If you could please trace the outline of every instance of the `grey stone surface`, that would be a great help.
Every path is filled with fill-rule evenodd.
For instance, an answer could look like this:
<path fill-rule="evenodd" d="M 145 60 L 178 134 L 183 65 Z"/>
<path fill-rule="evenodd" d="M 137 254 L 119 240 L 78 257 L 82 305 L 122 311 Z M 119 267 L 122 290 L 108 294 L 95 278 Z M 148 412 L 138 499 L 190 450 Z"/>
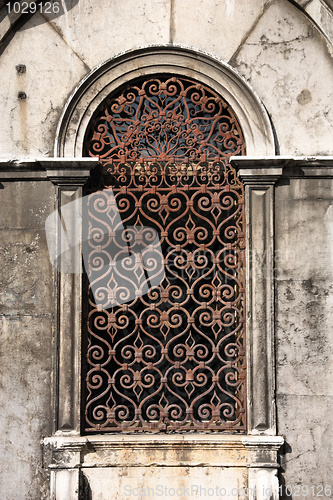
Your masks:
<path fill-rule="evenodd" d="M 230 61 L 251 84 L 264 101 L 276 129 L 281 154 L 330 154 L 332 150 L 331 133 L 332 109 L 329 103 L 333 95 L 333 67 L 331 54 L 332 48 L 309 20 L 296 8 L 287 2 L 277 0 L 270 3 L 265 13 L 251 31 Z"/>
<path fill-rule="evenodd" d="M 202 50 L 214 54 L 224 60 L 228 61 L 241 44 L 244 34 L 250 31 L 257 21 L 263 14 L 265 7 L 269 2 L 265 0 L 259 2 L 256 0 L 249 0 L 243 3 L 242 8 L 239 8 L 239 3 L 232 1 L 213 1 L 207 9 L 207 3 L 203 0 L 175 0 L 173 8 L 171 22 L 171 29 L 170 34 L 174 43 L 195 47 L 201 47 Z M 237 29 L 234 28 L 237 23 Z M 196 29 L 192 28 L 196 25 Z"/>
<path fill-rule="evenodd" d="M 0 59 L 0 86 L 2 90 L 0 98 L 0 106 L 3 116 L 7 117 L 3 123 L 0 146 L 0 156 L 14 158 L 44 156 L 52 156 L 54 139 L 57 124 L 65 102 L 76 83 L 80 79 L 86 74 L 87 70 L 83 62 L 68 45 L 64 39 L 44 20 L 39 25 L 36 19 L 32 18 L 24 30 L 18 32 L 14 39 L 14 43 L 9 44 Z M 25 74 L 18 76 L 15 66 L 21 63 L 26 64 L 27 69 Z M 17 96 L 19 91 L 24 91 L 27 95 L 26 100 L 20 100 Z"/>
<path fill-rule="evenodd" d="M 23 314 L 44 314 L 46 307 L 50 313 L 51 300 L 53 292 L 52 285 L 52 271 L 47 248 L 44 224 L 47 216 L 54 210 L 54 203 L 55 189 L 50 182 L 17 182 L 11 183 L 3 182 L 4 187 L 0 192 L 0 198 L 2 206 L 0 229 L 0 245 L 1 265 L 0 288 L 0 313 L 12 316 L 19 316 Z"/>
<path fill-rule="evenodd" d="M 276 133 L 278 152 L 287 155 L 331 155 L 332 151 L 333 47 L 332 0 L 209 1 L 147 0 L 142 2 L 94 0 L 84 2 L 80 0 L 65 14 L 54 19 L 36 14 L 20 29 L 12 30 L 0 48 L 0 108 L 1 116 L 0 157 L 17 159 L 53 156 L 58 124 L 69 98 L 82 79 L 106 60 L 142 47 L 180 45 L 193 49 L 192 64 L 185 71 L 201 71 L 203 57 L 196 54 L 207 54 L 227 67 L 228 62 L 239 74 L 239 80 L 250 85 L 269 114 Z M 320 485 L 332 484 L 332 457 L 333 285 L 333 186 L 330 178 L 309 178 L 289 179 L 286 174 L 275 190 L 275 297 L 277 421 L 278 431 L 287 441 L 281 456 L 281 481 L 290 486 L 315 486 L 314 496 L 309 489 L 308 500 L 321 496 Z M 0 305 L 1 429 L 2 438 L 0 500 L 45 500 L 50 497 L 48 475 L 42 468 L 41 439 L 53 433 L 52 398 L 53 378 L 52 357 L 56 354 L 53 273 L 48 257 L 43 222 L 55 207 L 55 186 L 49 181 L 39 181 L 37 170 L 31 182 L 1 181 L 4 188 L 0 190 L 0 247 L 1 269 Z M 242 113 L 237 118 L 249 117 L 249 100 L 242 100 L 243 87 L 233 94 Z M 90 471 L 91 482 L 99 493 L 103 494 L 101 481 L 107 474 L 104 469 L 95 475 Z M 0 38 L 12 27 L 10 18 L 1 9 L 0 22 Z M 113 85 L 125 81 L 128 68 L 115 70 Z M 255 146 L 260 129 L 249 126 L 248 136 Z M 159 56 L 149 67 L 153 73 L 156 65 L 163 66 L 166 60 Z M 86 96 L 83 114 L 96 94 Z M 19 74 L 16 69 L 17 64 L 26 64 L 26 73 Z M 202 75 L 203 80 L 218 70 L 212 66 L 211 73 L 205 70 Z M 137 60 L 134 64 L 137 76 L 143 72 Z M 66 485 L 59 486 L 63 492 L 63 499 L 68 500 Z M 77 475 L 68 480 L 75 491 Z M 23 100 L 17 97 L 23 91 L 27 97 Z M 61 333 L 67 337 L 65 321 Z M 78 311 L 79 291 L 75 297 Z M 227 90 L 221 78 L 220 88 Z M 101 92 L 97 82 L 94 92 Z M 147 475 L 155 475 L 152 467 Z M 69 132 L 74 136 L 74 124 Z"/>
<path fill-rule="evenodd" d="M 331 274 L 332 258 L 332 242 L 330 228 L 332 221 L 326 214 L 330 214 L 330 202 L 324 200 L 320 202 L 312 201 L 295 202 L 290 200 L 283 200 L 283 207 L 280 212 L 281 221 L 279 226 L 280 232 L 276 245 L 275 260 L 276 275 L 278 279 L 290 279 L 294 280 L 311 279 L 325 279 Z M 281 212 L 285 212 L 283 217 Z"/>
<path fill-rule="evenodd" d="M 278 394 L 299 395 L 329 395 L 333 397 L 333 386 L 332 382 L 333 372 L 333 342 L 332 329 L 333 303 L 333 286 L 332 281 L 316 281 L 309 279 L 295 281 L 291 280 L 280 281 L 277 286 L 277 368 L 278 372 L 277 383 Z"/>
<path fill-rule="evenodd" d="M 283 491 L 286 486 L 290 486 L 294 492 L 293 496 L 284 494 L 283 499 L 296 498 L 297 489 L 308 486 L 308 491 L 304 490 L 304 497 L 308 500 L 314 500 L 320 497 L 327 498 L 333 498 L 328 488 L 325 496 L 325 486 L 332 486 L 332 467 L 331 469 L 333 450 L 332 445 L 333 441 L 332 424 L 333 398 L 323 395 L 279 395 L 278 397 L 278 421 L 280 433 L 286 437 L 286 441 L 281 458 L 281 483 Z M 302 489 L 298 494 L 302 498 Z"/>
<path fill-rule="evenodd" d="M 283 473 L 282 477 L 285 484 L 293 487 L 300 486 L 309 486 L 309 491 L 305 498 L 317 498 L 321 485 L 331 485 L 332 436 L 333 372 L 333 268 L 332 264 L 333 234 L 329 228 L 333 224 L 332 207 L 332 179 L 291 179 L 290 184 L 279 186 L 276 191 L 276 246 L 278 257 L 276 264 L 276 344 L 277 366 L 277 411 L 278 431 L 287 441 L 282 458 Z M 310 486 L 315 486 L 315 495 L 310 490 Z"/>
<path fill-rule="evenodd" d="M 46 500 L 49 496 L 48 472 L 42 467 L 42 450 L 40 441 L 43 436 L 50 434 L 52 421 L 50 388 L 51 384 L 51 342 L 52 322 L 49 314 L 41 316 L 34 316 L 30 315 L 11 317 L 0 316 L 0 333 L 1 351 L 0 355 L 1 377 L 0 405 L 1 459 L 1 469 L 0 496 L 2 500 Z"/>
<path fill-rule="evenodd" d="M 1 469 L 0 498 L 6 500 L 39 500 L 49 498 L 49 484 L 47 471 L 42 468 L 42 451 L 39 439 L 52 431 L 52 406 L 51 402 L 53 314 L 53 278 L 46 243 L 44 225 L 46 217 L 54 208 L 54 186 L 49 182 L 2 182 L 4 187 L 0 192 L 1 211 L 0 244 L 1 271 L 0 280 L 0 361 L 1 371 L 0 412 L 1 416 L 0 425 L 2 447 L 0 455 Z"/>
<path fill-rule="evenodd" d="M 0 191 L 0 197 L 2 206 L 0 222 L 0 230 L 7 229 L 21 229 L 25 230 L 34 228 L 43 230 L 46 218 L 54 209 L 54 197 L 55 189 L 49 181 L 41 182 L 42 181 L 23 182 L 7 182 L 3 180 L 2 183 L 3 187 Z"/>
<path fill-rule="evenodd" d="M 52 277 L 44 230 L 37 231 L 33 230 L 2 230 L 0 235 L 1 239 L 0 248 L 2 267 L 0 282 L 0 313 L 9 315 L 34 314 L 41 314 L 45 312 L 45 306 L 51 304 L 52 291 Z"/>
<path fill-rule="evenodd" d="M 276 190 L 276 214 L 275 218 L 276 222 L 275 269 L 277 281 L 284 280 L 316 282 L 321 288 L 321 280 L 332 282 L 333 276 L 332 258 L 333 254 L 333 209 L 332 205 L 333 197 L 333 186 L 332 179 L 291 179 L 284 185 L 280 185 Z"/>

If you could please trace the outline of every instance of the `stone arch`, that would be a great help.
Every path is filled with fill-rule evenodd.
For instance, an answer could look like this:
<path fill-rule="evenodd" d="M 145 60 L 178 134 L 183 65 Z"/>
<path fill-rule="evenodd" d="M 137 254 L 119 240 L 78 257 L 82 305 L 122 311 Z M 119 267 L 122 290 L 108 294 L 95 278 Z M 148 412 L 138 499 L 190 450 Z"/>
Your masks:
<path fill-rule="evenodd" d="M 164 74 L 176 74 L 197 80 L 210 87 L 225 99 L 234 111 L 242 128 L 248 156 L 259 155 L 263 156 L 275 154 L 275 144 L 273 131 L 269 116 L 259 98 L 249 85 L 231 66 L 210 56 L 189 49 L 170 47 L 149 47 L 126 53 L 105 62 L 97 67 L 80 82 L 71 95 L 65 107 L 59 122 L 56 135 L 54 155 L 60 157 L 82 157 L 85 132 L 91 117 L 103 100 L 116 89 L 128 82 L 142 76 Z"/>

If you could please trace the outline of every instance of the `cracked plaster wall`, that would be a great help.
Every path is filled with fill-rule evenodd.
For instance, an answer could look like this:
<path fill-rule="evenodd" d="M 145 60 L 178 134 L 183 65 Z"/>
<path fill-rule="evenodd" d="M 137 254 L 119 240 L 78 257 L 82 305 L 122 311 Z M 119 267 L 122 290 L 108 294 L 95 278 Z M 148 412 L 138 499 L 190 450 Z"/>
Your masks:
<path fill-rule="evenodd" d="M 310 486 L 330 485 L 332 480 L 331 467 L 333 452 L 332 412 L 333 408 L 333 340 L 332 329 L 333 307 L 333 184 L 332 179 L 291 179 L 290 182 L 280 183 L 276 189 L 276 335 L 278 426 L 279 432 L 286 440 L 281 460 L 284 485 L 297 486 L 308 486 L 307 500 L 319 497 L 311 493 Z"/>
<path fill-rule="evenodd" d="M 52 334 L 54 327 L 52 300 L 54 286 L 52 273 L 48 255 L 44 227 L 45 219 L 54 209 L 54 186 L 49 182 L 8 182 L 2 181 L 0 193 L 1 207 L 0 230 L 0 257 L 1 263 L 0 286 L 0 416 L 1 447 L 0 458 L 1 479 L 0 484 L 0 500 L 43 500 L 49 497 L 49 485 L 47 471 L 42 468 L 42 450 L 40 441 L 43 436 L 50 434 L 52 427 L 52 409 L 50 388 L 52 384 Z"/>
<path fill-rule="evenodd" d="M 65 103 L 78 82 L 93 68 L 106 59 L 139 46 L 173 44 L 188 46 L 206 52 L 231 64 L 252 86 L 266 106 L 275 128 L 281 153 L 307 155 L 332 154 L 332 117 L 333 78 L 332 49 L 323 35 L 302 12 L 285 0 L 235 2 L 231 0 L 120 1 L 93 0 L 77 3 L 64 15 L 49 22 L 38 14 L 19 30 L 0 57 L 0 107 L 2 130 L 0 137 L 0 158 L 52 156 L 56 126 Z M 328 353 L 332 351 L 331 328 L 333 314 L 331 241 L 333 237 L 330 208 L 333 192 L 330 181 L 293 181 L 288 185 L 279 185 L 276 191 L 277 223 L 277 249 L 280 253 L 277 277 L 277 350 L 278 410 L 279 430 L 289 443 L 282 458 L 285 484 L 318 484 L 329 480 L 332 455 L 329 419 L 332 409 L 331 379 L 332 361 Z M 51 292 L 51 272 L 46 256 L 41 209 L 49 213 L 53 208 L 51 183 L 35 186 L 30 184 L 8 187 L 0 192 L 2 205 L 1 256 L 3 272 L 1 322 L 2 367 L 6 366 L 2 392 L 2 419 L 4 442 L 1 495 L 2 500 L 44 499 L 48 497 L 47 479 L 41 467 L 40 438 L 50 432 L 50 382 L 52 341 Z M 321 18 L 324 30 L 329 36 L 331 14 L 325 2 L 299 2 L 316 19 Z M 27 72 L 19 75 L 15 68 L 16 64 L 26 64 Z M 26 101 L 16 98 L 19 91 L 27 92 Z M 43 279 L 40 278 L 40 262 L 43 262 Z"/>
<path fill-rule="evenodd" d="M 301 12 L 290 4 L 274 0 L 230 61 L 251 84 L 263 101 L 270 115 L 276 131 L 281 154 L 311 155 L 316 154 L 332 154 L 331 128 L 333 120 L 333 110 L 331 104 L 333 96 L 333 69 L 331 48 L 320 33 Z"/>
<path fill-rule="evenodd" d="M 104 0 L 88 2 L 77 2 L 68 12 L 48 22 L 46 15 L 35 14 L 15 35 L 0 57 L 0 103 L 2 130 L 0 141 L 0 157 L 21 157 L 52 156 L 56 125 L 66 101 L 77 84 L 90 70 L 107 59 L 141 46 L 175 44 L 194 48 L 230 63 L 252 86 L 267 108 L 276 130 L 281 154 L 330 154 L 332 150 L 330 128 L 332 122 L 333 70 L 331 48 L 324 36 L 302 12 L 286 0 L 248 0 L 237 4 L 232 0 L 187 0 L 127 2 L 115 1 L 110 4 Z M 26 64 L 27 70 L 23 75 L 16 74 L 16 64 Z M 20 100 L 17 96 L 20 90 L 27 94 L 27 100 Z"/>

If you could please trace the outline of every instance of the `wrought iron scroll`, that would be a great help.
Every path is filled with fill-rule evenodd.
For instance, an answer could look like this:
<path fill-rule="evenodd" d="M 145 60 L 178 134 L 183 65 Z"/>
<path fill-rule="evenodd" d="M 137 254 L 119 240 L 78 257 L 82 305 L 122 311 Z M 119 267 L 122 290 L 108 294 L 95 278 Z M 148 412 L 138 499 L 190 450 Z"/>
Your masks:
<path fill-rule="evenodd" d="M 212 160 L 219 158 L 227 159 L 230 155 L 241 154 L 244 148 L 244 142 L 241 129 L 229 105 L 211 89 L 197 82 L 181 77 L 160 76 L 155 78 L 140 80 L 113 94 L 102 103 L 91 120 L 85 138 L 85 156 L 98 156 L 104 162 L 111 158 L 123 161 L 134 161 L 154 158 L 162 161 L 181 160 L 187 157 L 192 161 L 205 159 Z"/>
<path fill-rule="evenodd" d="M 90 283 L 87 334 L 84 401 L 85 409 L 84 432 L 198 430 L 203 429 L 241 432 L 246 430 L 245 400 L 246 380 L 244 304 L 245 300 L 244 245 L 244 188 L 229 163 L 230 156 L 246 153 L 241 129 L 231 108 L 215 91 L 187 78 L 159 75 L 153 78 L 137 80 L 109 96 L 93 115 L 86 132 L 84 156 L 100 156 L 101 169 L 95 171 L 87 191 L 89 201 L 87 205 L 89 257 L 86 271 Z M 126 293 L 126 280 L 115 262 L 115 255 L 108 249 L 119 248 L 119 233 L 114 226 L 117 209 L 121 216 L 120 226 L 128 228 L 127 233 L 144 235 L 143 228 L 152 228 L 158 236 L 162 255 L 158 263 L 150 261 L 133 268 L 136 283 L 127 284 L 133 289 L 149 272 L 166 273 L 160 285 L 144 294 L 128 295 L 131 300 L 116 306 L 116 297 Z M 91 284 L 98 289 L 98 280 L 102 280 L 106 302 L 95 300 Z M 143 253 L 150 242 L 143 236 L 141 243 Z M 99 267 L 104 269 L 102 275 L 98 276 Z"/>
<path fill-rule="evenodd" d="M 95 191 L 97 184 L 101 190 L 90 193 L 88 205 L 90 258 L 87 273 L 89 278 L 100 265 L 109 262 L 108 291 L 113 297 L 125 285 L 122 275 L 112 263 L 114 256 L 108 254 L 108 249 L 117 236 L 115 231 L 105 231 L 105 220 L 113 221 L 117 207 L 124 226 L 139 231 L 144 227 L 155 229 L 160 239 L 165 270 L 165 276 L 159 287 L 122 305 L 101 309 L 90 292 L 87 327 L 88 333 L 84 428 L 86 432 L 196 430 L 245 431 L 245 381 L 246 377 L 244 317 L 244 198 L 243 187 L 229 163 L 223 160 L 212 162 L 109 162 L 91 183 L 90 190 Z"/>

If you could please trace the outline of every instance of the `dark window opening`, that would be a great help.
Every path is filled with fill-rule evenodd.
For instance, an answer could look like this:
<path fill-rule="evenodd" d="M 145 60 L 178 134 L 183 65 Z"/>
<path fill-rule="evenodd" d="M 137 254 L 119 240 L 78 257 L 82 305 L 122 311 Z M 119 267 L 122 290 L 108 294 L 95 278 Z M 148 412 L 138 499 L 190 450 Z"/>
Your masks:
<path fill-rule="evenodd" d="M 100 156 L 101 166 L 94 171 L 86 191 L 88 201 L 86 205 L 87 279 L 86 337 L 84 345 L 83 432 L 207 430 L 241 432 L 246 431 L 245 400 L 246 361 L 245 350 L 244 190 L 228 160 L 232 155 L 245 153 L 245 147 L 241 129 L 229 105 L 212 90 L 196 82 L 180 77 L 159 76 L 151 79 L 137 81 L 107 98 L 93 116 L 86 133 L 85 155 Z"/>

